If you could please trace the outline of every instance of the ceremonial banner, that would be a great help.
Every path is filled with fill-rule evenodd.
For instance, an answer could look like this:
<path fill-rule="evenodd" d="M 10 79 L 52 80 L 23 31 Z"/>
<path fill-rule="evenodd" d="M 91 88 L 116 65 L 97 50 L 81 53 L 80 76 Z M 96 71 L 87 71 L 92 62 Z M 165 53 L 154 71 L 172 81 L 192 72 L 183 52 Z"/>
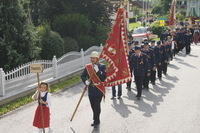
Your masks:
<path fill-rule="evenodd" d="M 176 21 L 176 6 L 177 0 L 172 0 L 171 8 L 170 11 L 169 24 L 167 25 L 175 25 Z"/>
<path fill-rule="evenodd" d="M 107 40 L 102 52 L 100 56 L 100 58 L 102 58 L 106 60 L 108 64 L 107 65 L 107 69 L 106 74 L 107 72 L 107 77 L 105 81 L 105 86 L 113 86 L 128 82 L 129 81 L 131 80 L 131 75 L 129 65 L 128 58 L 127 33 L 127 24 L 126 20 L 127 16 L 126 11 L 124 8 L 119 8 L 117 12 L 117 14 L 115 22 L 111 32 Z"/>

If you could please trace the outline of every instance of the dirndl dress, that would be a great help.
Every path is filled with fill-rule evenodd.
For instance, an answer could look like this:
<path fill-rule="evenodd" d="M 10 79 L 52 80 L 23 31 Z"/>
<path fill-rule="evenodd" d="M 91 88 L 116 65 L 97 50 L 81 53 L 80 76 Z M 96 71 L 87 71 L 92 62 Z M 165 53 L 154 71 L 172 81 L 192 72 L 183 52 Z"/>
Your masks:
<path fill-rule="evenodd" d="M 48 128 L 50 125 L 50 111 L 48 106 L 43 104 L 39 104 L 35 112 L 35 114 L 33 122 L 33 126 L 37 127 L 38 128 Z M 47 92 L 44 97 L 41 97 L 42 100 L 46 102 L 47 98 L 48 92 Z"/>

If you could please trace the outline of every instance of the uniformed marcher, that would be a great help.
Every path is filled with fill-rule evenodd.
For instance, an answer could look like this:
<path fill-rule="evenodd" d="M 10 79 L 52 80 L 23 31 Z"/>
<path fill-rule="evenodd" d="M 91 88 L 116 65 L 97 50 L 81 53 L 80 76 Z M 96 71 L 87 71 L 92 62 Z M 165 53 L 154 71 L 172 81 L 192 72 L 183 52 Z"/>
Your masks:
<path fill-rule="evenodd" d="M 171 30 L 166 30 L 163 34 L 162 32 L 160 39 L 163 44 L 167 39 L 167 36 L 171 36 L 170 31 Z"/>
<path fill-rule="evenodd" d="M 187 30 L 187 33 L 185 35 L 185 43 L 186 47 L 185 45 L 186 49 L 186 54 L 190 54 L 191 50 L 192 36 L 191 32 L 189 31 L 191 30 Z"/>
<path fill-rule="evenodd" d="M 150 80 L 153 85 L 155 85 L 156 77 L 156 67 L 158 66 L 159 60 L 159 52 L 158 54 L 159 50 L 158 47 L 155 46 L 155 41 L 151 41 L 151 45 L 150 48 L 153 52 L 154 59 L 155 61 L 155 65 L 153 69 L 152 68 L 151 73 Z"/>
<path fill-rule="evenodd" d="M 146 72 L 148 68 L 147 59 L 146 55 L 141 52 L 141 47 L 135 46 L 135 52 L 132 57 L 131 59 L 132 61 L 132 65 L 133 73 L 134 77 L 137 90 L 137 94 L 136 96 L 139 101 L 142 94 L 142 88 L 145 75 Z"/>
<path fill-rule="evenodd" d="M 162 57 L 163 62 L 162 60 L 163 74 L 166 75 L 167 74 L 167 70 L 170 59 L 171 49 L 171 41 L 167 41 L 163 43 L 161 47 L 163 47 L 164 51 L 163 49 L 164 54 L 163 52 L 163 59 Z M 168 40 L 170 38 L 169 36 Z"/>
<path fill-rule="evenodd" d="M 161 46 L 161 42 L 159 40 L 157 43 L 159 58 L 159 60 L 157 64 L 157 68 L 158 76 L 159 80 L 162 80 L 162 75 L 164 60 L 165 62 L 164 48 L 165 47 Z"/>
<path fill-rule="evenodd" d="M 179 29 L 177 27 L 176 32 L 175 40 L 177 45 L 176 52 L 176 53 L 180 53 L 178 52 L 181 51 L 183 47 L 184 43 L 183 45 L 184 41 L 184 37 L 183 32 Z"/>
<path fill-rule="evenodd" d="M 149 83 L 151 74 L 151 70 L 152 71 L 156 70 L 156 67 L 154 55 L 154 51 L 150 49 L 149 50 L 149 46 L 148 42 L 144 42 L 143 48 L 142 51 L 145 55 L 146 53 L 148 64 L 148 70 L 146 71 L 144 80 L 143 85 L 144 89 L 149 89 Z"/>
<path fill-rule="evenodd" d="M 101 108 L 100 104 L 104 95 L 105 91 L 105 87 L 101 84 L 106 78 L 106 66 L 102 64 L 99 63 L 99 56 L 98 52 L 94 51 L 91 54 L 90 58 L 91 60 L 91 64 L 87 64 L 86 67 L 83 72 L 81 76 L 82 81 L 88 86 L 88 93 L 89 99 L 93 113 L 93 120 L 94 120 L 91 126 L 94 126 L 95 129 L 100 123 L 100 118 Z"/>
<path fill-rule="evenodd" d="M 130 42 L 128 43 L 129 49 L 129 55 L 128 56 L 129 64 L 131 75 L 132 77 L 132 68 L 131 70 L 132 66 L 132 63 L 131 58 L 134 53 L 134 47 L 133 48 L 132 43 L 134 43 L 135 46 L 135 44 L 136 42 Z M 127 87 L 126 87 L 130 92 L 131 90 L 131 86 L 132 80 L 128 82 L 127 83 Z"/>

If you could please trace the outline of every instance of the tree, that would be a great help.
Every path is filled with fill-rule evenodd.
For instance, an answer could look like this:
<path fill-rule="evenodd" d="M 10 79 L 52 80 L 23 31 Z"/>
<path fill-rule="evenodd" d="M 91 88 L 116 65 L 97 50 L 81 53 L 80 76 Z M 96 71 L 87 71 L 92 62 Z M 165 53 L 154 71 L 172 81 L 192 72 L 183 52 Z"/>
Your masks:
<path fill-rule="evenodd" d="M 80 37 L 79 35 L 78 41 L 79 47 L 84 49 L 85 50 L 94 45 L 100 45 L 96 43 L 98 42 L 95 42 L 95 40 L 92 36 L 86 35 L 81 35 Z"/>
<path fill-rule="evenodd" d="M 0 43 L 1 51 L 0 49 L 1 54 L 0 59 L 0 67 L 2 67 L 6 70 L 8 70 L 20 64 L 22 64 L 31 60 L 38 57 L 39 49 L 36 45 L 38 41 L 38 37 L 35 31 L 35 27 L 32 24 L 29 16 L 28 9 L 29 0 L 24 1 L 22 0 L 2 0 L 0 4 L 0 21 L 1 25 L 0 26 Z"/>
<path fill-rule="evenodd" d="M 65 37 L 64 40 L 64 52 L 66 53 L 72 51 L 79 51 L 80 49 L 78 45 L 78 42 L 74 39 L 70 37 Z"/>
<path fill-rule="evenodd" d="M 45 0 L 30 0 L 30 10 L 31 18 L 35 26 L 38 26 L 42 24 L 46 21 L 46 16 L 48 13 L 46 12 L 49 7 L 47 1 Z"/>
<path fill-rule="evenodd" d="M 168 13 L 170 9 L 170 7 L 172 0 L 159 0 L 158 4 L 156 5 L 155 6 L 153 9 L 152 13 L 157 14 L 164 15 Z"/>
<path fill-rule="evenodd" d="M 60 15 L 55 18 L 52 24 L 52 29 L 57 32 L 63 37 L 69 37 L 76 38 L 82 34 L 89 34 L 91 27 L 91 25 L 89 19 L 84 15 L 77 13 L 73 14 Z"/>
<path fill-rule="evenodd" d="M 41 44 L 40 42 L 41 47 L 42 51 L 41 49 L 41 53 L 40 55 L 42 59 L 44 59 L 51 60 L 55 54 L 57 58 L 58 57 L 61 57 L 64 53 L 64 41 L 61 36 L 57 33 L 52 31 L 51 30 L 49 25 L 45 25 L 39 32 L 41 39 Z"/>
<path fill-rule="evenodd" d="M 36 25 L 41 24 L 48 22 L 51 26 L 52 30 L 58 32 L 62 37 L 63 38 L 69 37 L 74 39 L 78 42 L 79 48 L 81 48 L 80 39 L 81 38 L 91 38 L 98 43 L 95 44 L 104 43 L 101 41 L 104 41 L 107 36 L 108 29 L 111 25 L 110 16 L 113 12 L 113 7 L 110 3 L 110 1 L 104 0 L 49 0 L 43 0 L 43 5 L 40 0 L 33 1 L 35 0 L 31 0 L 32 2 L 31 10 L 32 10 L 31 14 L 33 19 L 37 19 L 32 21 L 37 23 L 34 24 Z M 79 37 L 82 35 L 87 36 L 87 37 Z M 101 26 L 104 29 L 100 29 Z"/>
<path fill-rule="evenodd" d="M 106 33 L 108 33 L 110 29 L 106 26 L 101 24 L 98 24 L 96 28 L 95 27 L 96 31 L 95 32 L 95 36 L 93 36 L 95 39 L 96 44 L 98 44 L 98 45 L 102 43 L 103 45 L 108 37 L 108 34 Z"/>

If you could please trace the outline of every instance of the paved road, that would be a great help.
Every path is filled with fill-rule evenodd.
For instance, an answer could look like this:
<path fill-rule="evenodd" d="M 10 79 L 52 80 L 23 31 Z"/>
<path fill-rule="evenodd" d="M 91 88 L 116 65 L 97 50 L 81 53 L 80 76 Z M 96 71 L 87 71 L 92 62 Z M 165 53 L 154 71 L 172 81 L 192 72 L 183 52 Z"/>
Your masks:
<path fill-rule="evenodd" d="M 90 108 L 89 101 L 86 94 L 83 100 L 76 116 L 73 122 L 69 122 L 70 117 L 79 98 L 81 90 L 84 86 L 81 84 L 63 92 L 53 95 L 52 100 L 52 125 L 53 133 L 200 133 L 200 66 L 200 46 L 193 46 L 192 54 L 186 57 L 184 53 L 179 54 L 169 67 L 168 75 L 163 77 L 163 81 L 156 81 L 156 86 L 150 86 L 150 91 L 144 91 L 142 101 L 137 101 L 135 97 L 136 94 L 135 85 L 133 85 L 133 90 L 129 93 L 125 88 L 125 84 L 123 87 L 123 98 L 120 100 L 110 100 L 112 90 L 108 89 L 105 102 L 102 102 L 102 112 L 100 128 L 95 130 L 90 126 L 92 117 L 92 113 Z M 32 103 L 19 109 L 0 119 L 0 133 L 36 133 L 37 131 L 32 125 L 33 118 L 35 109 L 37 105 L 36 103 Z"/>

